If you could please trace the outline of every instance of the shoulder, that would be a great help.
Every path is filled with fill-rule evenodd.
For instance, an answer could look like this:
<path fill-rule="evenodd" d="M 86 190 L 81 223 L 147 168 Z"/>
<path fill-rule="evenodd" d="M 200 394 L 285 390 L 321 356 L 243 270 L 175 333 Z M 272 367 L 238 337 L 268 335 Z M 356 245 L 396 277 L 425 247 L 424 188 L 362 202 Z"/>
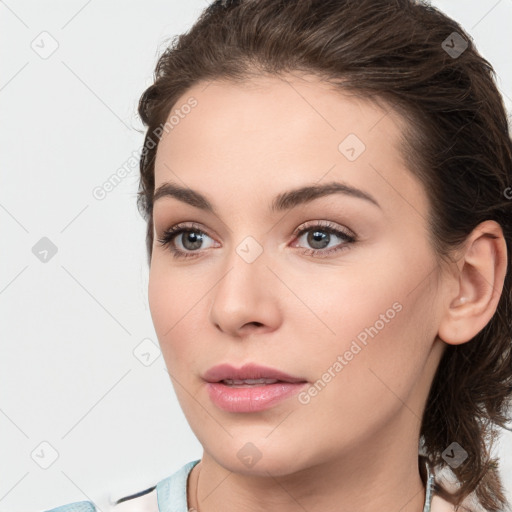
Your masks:
<path fill-rule="evenodd" d="M 97 512 L 97 510 L 93 503 L 89 501 L 80 501 L 76 502 L 70 503 L 63 505 L 50 509 L 42 512 Z"/>
<path fill-rule="evenodd" d="M 187 463 L 180 468 L 171 475 L 159 481 L 156 485 L 136 494 L 122 498 L 115 503 L 112 512 L 188 512 L 187 493 L 187 486 L 188 478 L 194 466 L 200 462 L 199 459 Z"/>
<path fill-rule="evenodd" d="M 125 497 L 117 501 L 113 507 L 111 512 L 159 512 L 157 492 L 157 486 L 153 486 L 143 491 Z"/>
<path fill-rule="evenodd" d="M 435 494 L 432 498 L 431 507 L 431 512 L 454 512 L 455 510 L 455 506 L 450 503 L 439 496 Z"/>
<path fill-rule="evenodd" d="M 430 511 L 433 512 L 489 512 L 481 506 L 475 498 L 473 493 L 466 498 L 466 499 L 462 501 L 458 508 L 438 495 L 434 495 L 432 499 L 431 507 Z"/>
<path fill-rule="evenodd" d="M 128 495 L 116 500 L 107 512 L 168 512 L 172 510 L 174 512 L 187 512 L 187 480 L 190 473 L 193 468 L 200 460 L 199 459 L 187 463 L 171 475 L 161 480 L 155 485 L 138 492 Z M 40 512 L 106 512 L 105 510 L 101 511 L 92 501 L 76 501 L 51 509 Z"/>
<path fill-rule="evenodd" d="M 109 508 L 109 512 L 159 512 L 157 497 L 156 486 L 154 486 L 142 491 L 122 498 L 116 501 L 113 506 Z M 92 501 L 80 501 L 66 504 L 42 512 L 101 512 Z"/>
<path fill-rule="evenodd" d="M 436 475 L 436 489 L 433 496 L 431 506 L 431 512 L 488 512 L 480 503 L 474 491 L 465 497 L 458 506 L 451 503 L 448 500 L 441 496 L 441 489 L 449 494 L 456 492 L 459 486 L 458 481 L 447 467 L 443 467 Z"/>
<path fill-rule="evenodd" d="M 122 498 L 116 501 L 109 511 L 114 512 L 159 512 L 157 497 L 156 486 L 154 486 L 142 491 Z M 62 505 L 43 512 L 100 512 L 93 502 L 89 501 L 79 501 Z"/>

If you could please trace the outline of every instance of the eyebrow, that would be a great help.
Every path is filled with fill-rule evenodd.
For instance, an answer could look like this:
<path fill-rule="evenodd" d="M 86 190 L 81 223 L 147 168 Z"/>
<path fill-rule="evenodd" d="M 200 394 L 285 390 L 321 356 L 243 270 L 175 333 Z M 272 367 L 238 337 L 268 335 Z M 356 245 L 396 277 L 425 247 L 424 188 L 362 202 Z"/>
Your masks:
<path fill-rule="evenodd" d="M 273 213 L 289 210 L 299 205 L 307 204 L 318 198 L 333 194 L 340 194 L 365 200 L 373 204 L 379 208 L 381 207 L 375 198 L 366 192 L 352 186 L 339 182 L 330 182 L 330 183 L 305 186 L 284 192 L 277 195 L 271 203 L 270 210 Z M 153 203 L 163 197 L 172 197 L 180 201 L 218 216 L 217 212 L 210 201 L 202 194 L 190 188 L 184 187 L 172 182 L 166 182 L 159 186 L 155 191 L 153 198 Z"/>

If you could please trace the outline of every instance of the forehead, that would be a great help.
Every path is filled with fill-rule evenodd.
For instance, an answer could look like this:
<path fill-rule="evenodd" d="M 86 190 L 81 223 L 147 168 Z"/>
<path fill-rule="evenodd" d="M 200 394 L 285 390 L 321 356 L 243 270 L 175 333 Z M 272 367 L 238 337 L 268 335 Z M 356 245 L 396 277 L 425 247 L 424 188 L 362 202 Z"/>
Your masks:
<path fill-rule="evenodd" d="M 407 169 L 400 148 L 404 119 L 383 101 L 376 102 L 360 93 L 340 90 L 314 76 L 302 75 L 262 76 L 236 83 L 218 80 L 197 83 L 183 94 L 175 104 L 168 119 L 174 116 L 170 129 L 164 132 L 159 144 L 155 164 L 155 186 L 168 180 L 181 181 L 183 185 L 204 190 L 218 190 L 221 182 L 225 190 L 235 189 L 263 197 L 268 189 L 282 189 L 302 185 L 305 181 L 318 182 L 325 177 L 329 179 L 342 179 L 356 186 L 382 187 L 391 171 L 405 193 L 416 194 L 418 183 Z"/>
<path fill-rule="evenodd" d="M 172 140 L 179 146 L 181 137 L 203 139 L 221 138 L 226 134 L 233 136 L 235 132 L 252 132 L 265 130 L 270 138 L 278 130 L 281 137 L 292 136 L 305 135 L 311 138 L 313 129 L 323 133 L 329 131 L 337 137 L 350 130 L 362 133 L 375 130 L 375 134 L 387 134 L 388 138 L 400 136 L 404 121 L 384 100 L 366 95 L 360 91 L 341 90 L 313 75 L 301 74 L 286 74 L 277 76 L 264 75 L 237 82 L 225 80 L 202 81 L 189 88 L 176 102 L 168 118 L 173 120 L 163 139 L 172 132 Z M 198 104 L 192 110 L 187 104 L 193 100 Z M 286 138 L 275 142 L 284 143 Z"/>

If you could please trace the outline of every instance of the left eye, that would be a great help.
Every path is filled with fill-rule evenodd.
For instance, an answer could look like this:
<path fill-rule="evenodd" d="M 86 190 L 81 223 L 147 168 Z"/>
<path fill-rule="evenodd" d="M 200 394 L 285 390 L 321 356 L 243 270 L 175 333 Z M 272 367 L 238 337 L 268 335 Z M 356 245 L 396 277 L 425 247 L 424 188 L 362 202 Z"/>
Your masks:
<path fill-rule="evenodd" d="M 345 247 L 338 247 L 341 245 L 345 246 L 351 243 L 355 242 L 355 237 L 352 233 L 340 229 L 331 224 L 325 225 L 319 224 L 301 229 L 297 235 L 297 239 L 299 243 L 302 241 L 311 247 L 306 249 L 306 251 L 312 254 L 323 253 L 330 253 L 334 251 L 343 249 Z M 336 243 L 336 238 L 342 241 Z M 334 245 L 329 246 L 332 241 Z M 327 248 L 330 250 L 322 250 Z"/>

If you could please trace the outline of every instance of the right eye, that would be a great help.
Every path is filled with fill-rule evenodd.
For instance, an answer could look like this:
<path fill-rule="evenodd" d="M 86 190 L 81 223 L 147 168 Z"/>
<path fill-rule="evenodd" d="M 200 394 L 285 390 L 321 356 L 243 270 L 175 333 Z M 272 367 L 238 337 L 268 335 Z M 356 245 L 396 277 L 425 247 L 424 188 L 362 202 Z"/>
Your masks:
<path fill-rule="evenodd" d="M 189 225 L 181 223 L 165 230 L 163 234 L 158 240 L 161 246 L 168 247 L 174 257 L 177 258 L 195 257 L 200 254 L 198 250 L 201 246 L 206 238 L 210 238 L 205 232 L 193 225 Z"/>

